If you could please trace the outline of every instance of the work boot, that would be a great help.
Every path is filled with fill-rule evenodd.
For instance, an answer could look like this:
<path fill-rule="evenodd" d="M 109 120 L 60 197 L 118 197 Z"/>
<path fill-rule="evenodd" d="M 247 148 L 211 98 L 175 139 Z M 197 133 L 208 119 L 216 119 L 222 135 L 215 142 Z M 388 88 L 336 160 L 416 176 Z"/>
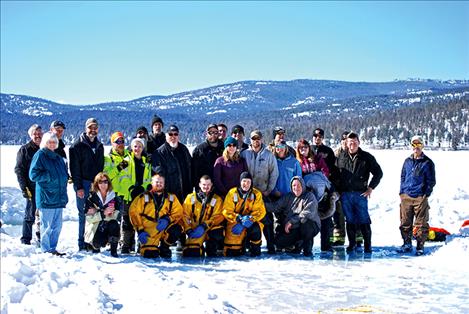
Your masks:
<path fill-rule="evenodd" d="M 351 223 L 346 223 L 346 231 L 349 242 L 349 244 L 346 250 L 347 253 L 351 253 L 354 252 L 357 246 L 356 241 L 356 225 Z"/>
<path fill-rule="evenodd" d="M 111 256 L 116 257 L 118 257 L 117 251 L 118 243 L 119 238 L 117 237 L 111 237 L 109 238 L 110 244 L 110 250 Z"/>
<path fill-rule="evenodd" d="M 256 257 L 261 255 L 261 249 L 260 244 L 255 244 L 251 243 L 250 246 L 250 256 L 252 257 Z"/>
<path fill-rule="evenodd" d="M 424 254 L 424 242 L 418 240 L 417 242 L 416 253 L 417 256 L 420 256 Z"/>

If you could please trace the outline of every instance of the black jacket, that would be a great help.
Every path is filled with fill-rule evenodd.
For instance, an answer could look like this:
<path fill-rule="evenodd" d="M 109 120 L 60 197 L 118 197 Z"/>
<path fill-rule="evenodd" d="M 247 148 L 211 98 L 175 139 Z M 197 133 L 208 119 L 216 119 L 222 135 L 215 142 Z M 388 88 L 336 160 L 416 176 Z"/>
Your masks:
<path fill-rule="evenodd" d="M 35 153 L 39 150 L 39 146 L 37 146 L 32 140 L 26 144 L 21 146 L 17 154 L 17 158 L 16 162 L 15 171 L 20 188 L 24 192 L 28 188 L 32 194 L 35 190 L 35 182 L 31 181 L 29 177 L 29 172 L 31 164 L 32 159 Z"/>
<path fill-rule="evenodd" d="M 216 147 L 211 146 L 206 139 L 206 141 L 198 145 L 194 150 L 192 154 L 192 176 L 193 186 L 198 189 L 198 183 L 200 179 L 203 175 L 208 175 L 213 179 L 213 170 L 215 162 L 218 157 L 222 156 L 224 149 L 224 145 L 222 141 L 218 139 L 218 143 Z"/>
<path fill-rule="evenodd" d="M 191 156 L 185 144 L 179 143 L 176 149 L 171 148 L 171 147 L 166 141 L 165 144 L 159 147 L 152 155 L 152 168 L 154 172 L 163 174 L 165 178 L 165 190 L 176 195 L 181 203 L 183 202 L 186 195 L 192 192 L 191 167 Z"/>
<path fill-rule="evenodd" d="M 104 163 L 104 148 L 101 142 L 97 139 L 95 139 L 96 143 L 96 151 L 93 152 L 88 138 L 83 132 L 79 138 L 75 143 L 71 145 L 69 150 L 70 164 L 70 170 L 74 186 L 78 190 L 83 188 L 83 180 L 92 181 L 99 172 L 103 171 Z"/>
<path fill-rule="evenodd" d="M 364 151 L 359 147 L 356 155 L 352 157 L 345 151 L 340 153 L 336 161 L 336 165 L 338 169 L 338 182 L 335 183 L 340 192 L 365 192 L 369 186 L 374 190 L 378 185 L 383 175 L 381 168 L 374 157 L 369 153 Z M 372 179 L 368 185 L 370 173 L 373 175 Z"/>
<path fill-rule="evenodd" d="M 56 153 L 65 159 L 67 159 L 67 157 L 65 151 L 65 145 L 62 139 L 59 139 L 58 147 L 55 149 L 55 153 Z"/>
<path fill-rule="evenodd" d="M 153 134 L 149 135 L 149 138 L 147 144 L 147 148 L 148 156 L 151 156 L 157 149 L 163 145 L 166 141 L 165 133 L 163 132 L 162 132 L 157 135 Z"/>

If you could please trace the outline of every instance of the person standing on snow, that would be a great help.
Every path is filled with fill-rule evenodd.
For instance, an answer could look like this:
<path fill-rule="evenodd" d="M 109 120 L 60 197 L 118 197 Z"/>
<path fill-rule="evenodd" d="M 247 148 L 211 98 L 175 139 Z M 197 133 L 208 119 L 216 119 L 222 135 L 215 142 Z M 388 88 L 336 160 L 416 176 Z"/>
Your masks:
<path fill-rule="evenodd" d="M 424 142 L 421 136 L 415 136 L 411 138 L 411 143 L 413 154 L 404 161 L 401 173 L 400 190 L 400 231 L 404 242 L 400 249 L 401 252 L 412 252 L 412 231 L 414 226 L 417 230 L 416 238 L 417 240 L 416 255 L 424 255 L 424 244 L 427 239 L 429 228 L 429 209 L 428 198 L 431 194 L 436 183 L 435 174 L 435 167 L 433 161 L 423 153 Z"/>
<path fill-rule="evenodd" d="M 76 192 L 76 202 L 78 211 L 79 221 L 78 242 L 79 250 L 86 250 L 84 239 L 85 223 L 85 202 L 88 197 L 92 182 L 97 174 L 103 170 L 104 166 L 104 149 L 103 144 L 97 139 L 99 127 L 98 122 L 95 118 L 88 118 L 85 124 L 85 130 L 73 145 L 69 148 L 70 166 L 70 172 L 72 177 L 74 188 Z"/>
<path fill-rule="evenodd" d="M 67 189 L 68 175 L 66 166 L 63 158 L 55 152 L 59 141 L 56 135 L 51 132 L 46 132 L 42 138 L 40 148 L 36 153 L 33 158 L 29 172 L 30 179 L 36 183 L 36 201 L 37 207 L 40 213 L 41 233 L 41 250 L 61 257 L 65 253 L 60 253 L 56 250 L 62 227 L 62 212 L 68 202 Z"/>
<path fill-rule="evenodd" d="M 338 157 L 336 161 L 336 165 L 338 169 L 338 181 L 336 184 L 341 195 L 342 208 L 346 219 L 346 230 L 349 241 L 349 245 L 346 250 L 348 254 L 354 252 L 357 246 L 356 239 L 356 234 L 357 230 L 361 230 L 364 241 L 364 253 L 371 253 L 371 221 L 368 210 L 368 199 L 373 191 L 378 185 L 383 175 L 381 168 L 374 157 L 369 153 L 364 151 L 359 147 L 360 143 L 358 135 L 352 132 L 347 135 L 347 151 L 343 151 Z M 372 179 L 368 183 L 370 174 L 372 174 Z"/>
<path fill-rule="evenodd" d="M 35 220 L 36 214 L 35 183 L 29 179 L 29 171 L 34 154 L 39 150 L 41 141 L 43 134 L 42 128 L 37 124 L 33 124 L 28 130 L 28 134 L 31 140 L 20 148 L 17 154 L 16 165 L 14 170 L 21 190 L 24 198 L 26 199 L 26 206 L 23 221 L 22 236 L 20 240 L 22 244 L 30 245 L 32 238 L 32 231 Z"/>

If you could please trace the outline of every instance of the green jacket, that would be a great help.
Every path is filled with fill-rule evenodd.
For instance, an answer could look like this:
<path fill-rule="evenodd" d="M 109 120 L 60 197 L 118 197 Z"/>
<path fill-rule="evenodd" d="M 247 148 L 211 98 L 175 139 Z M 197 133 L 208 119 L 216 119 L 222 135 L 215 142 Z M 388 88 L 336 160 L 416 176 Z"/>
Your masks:
<path fill-rule="evenodd" d="M 125 158 L 128 163 L 130 156 L 130 152 L 126 149 L 124 149 L 124 153 L 121 157 L 114 149 L 111 149 L 110 153 L 104 157 L 104 172 L 110 177 L 113 188 L 116 194 L 121 195 L 125 195 L 121 191 L 120 187 L 120 183 L 119 177 L 123 175 L 122 171 L 119 171 L 117 167 Z"/>
<path fill-rule="evenodd" d="M 119 185 L 119 195 L 123 196 L 124 201 L 129 202 L 131 201 L 131 191 L 128 189 L 136 185 L 136 178 L 135 167 L 134 154 L 130 152 L 130 155 L 124 159 L 128 161 L 128 165 L 126 168 L 119 172 L 118 181 L 119 179 L 118 187 Z M 147 185 L 151 183 L 151 175 L 152 177 L 151 168 L 151 164 L 148 163 L 146 157 L 142 156 L 142 160 L 145 166 L 143 176 L 143 182 L 142 187 L 146 190 Z"/>

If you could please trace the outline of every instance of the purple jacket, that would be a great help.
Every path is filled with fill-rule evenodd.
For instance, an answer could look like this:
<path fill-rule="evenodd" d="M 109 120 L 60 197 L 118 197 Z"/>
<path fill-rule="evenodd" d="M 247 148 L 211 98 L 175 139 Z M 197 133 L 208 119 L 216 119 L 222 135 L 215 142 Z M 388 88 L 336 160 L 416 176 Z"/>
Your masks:
<path fill-rule="evenodd" d="M 214 177 L 215 193 L 224 198 L 230 189 L 234 187 L 238 187 L 240 183 L 239 178 L 241 173 L 248 170 L 248 168 L 245 159 L 240 157 L 239 162 L 225 161 L 222 155 L 221 157 L 217 158 L 214 165 Z"/>

